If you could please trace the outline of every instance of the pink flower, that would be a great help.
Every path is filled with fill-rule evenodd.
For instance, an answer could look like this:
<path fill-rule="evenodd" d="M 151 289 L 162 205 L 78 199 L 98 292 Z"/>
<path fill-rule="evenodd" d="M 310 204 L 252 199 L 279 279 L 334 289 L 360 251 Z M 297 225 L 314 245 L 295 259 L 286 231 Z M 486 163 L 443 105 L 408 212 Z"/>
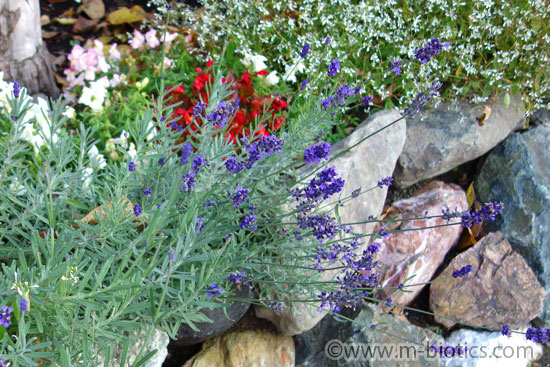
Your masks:
<path fill-rule="evenodd" d="M 172 66 L 173 62 L 173 59 L 172 59 L 165 57 L 164 60 L 164 69 L 168 69 Z"/>
<path fill-rule="evenodd" d="M 147 42 L 147 47 L 151 49 L 155 48 L 160 45 L 160 43 L 159 39 L 156 38 L 156 30 L 152 29 L 145 34 L 146 44 Z"/>
<path fill-rule="evenodd" d="M 145 41 L 145 36 L 138 31 L 139 30 L 134 30 L 134 37 L 133 39 L 129 41 L 130 47 L 131 45 L 133 49 L 142 49 Z"/>
<path fill-rule="evenodd" d="M 121 59 L 121 54 L 117 49 L 117 43 L 113 43 L 110 48 L 109 51 L 109 55 L 108 57 L 109 61 L 114 62 L 120 61 Z"/>

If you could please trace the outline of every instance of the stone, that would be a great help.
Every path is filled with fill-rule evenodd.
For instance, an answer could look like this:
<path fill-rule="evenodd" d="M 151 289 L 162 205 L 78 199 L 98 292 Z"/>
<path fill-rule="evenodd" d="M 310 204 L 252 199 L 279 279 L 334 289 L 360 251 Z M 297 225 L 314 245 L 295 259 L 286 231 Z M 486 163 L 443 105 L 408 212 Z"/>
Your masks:
<path fill-rule="evenodd" d="M 461 329 L 454 332 L 446 339 L 446 343 L 450 346 L 454 347 L 459 346 L 469 348 L 464 355 L 446 358 L 442 358 L 442 367 L 526 367 L 531 366 L 530 362 L 539 358 L 542 354 L 543 350 L 542 345 L 525 339 L 524 335 L 516 334 L 513 333 L 510 338 L 501 334 L 500 332 L 490 332 Z M 519 330 L 525 333 L 525 327 Z"/>
<path fill-rule="evenodd" d="M 516 252 L 523 256 L 543 286 L 550 287 L 550 177 L 548 173 L 550 169 L 550 153 L 548 146 L 550 139 L 550 127 L 542 124 L 523 133 L 516 133 L 512 134 L 489 154 L 481 168 L 479 175 L 475 183 L 475 190 L 479 201 L 486 202 L 499 200 L 504 203 L 504 209 L 494 222 L 488 222 L 487 227 L 488 231 L 501 231 Z M 547 294 L 540 317 L 550 327 L 550 294 Z"/>
<path fill-rule="evenodd" d="M 433 344 L 442 345 L 444 339 L 430 330 L 421 328 L 383 312 L 381 308 L 373 304 L 364 304 L 358 311 L 344 310 L 342 314 L 354 322 L 347 322 L 339 321 L 332 317 L 326 317 L 313 329 L 294 337 L 296 346 L 296 367 L 433 367 L 439 367 L 439 356 L 434 353 L 428 355 L 425 350 Z M 401 361 L 396 358 L 390 359 L 376 358 L 366 359 L 357 354 L 357 358 L 350 358 L 354 354 L 348 354 L 348 360 L 342 351 L 346 348 L 366 348 L 370 346 L 372 353 L 379 353 L 373 349 L 380 347 L 392 352 L 392 356 L 397 356 L 401 347 L 402 353 Z M 376 329 L 370 328 L 372 324 L 377 325 Z"/>
<path fill-rule="evenodd" d="M 396 185 L 402 188 L 407 187 L 419 181 L 437 176 L 450 170 L 462 164 L 480 157 L 506 138 L 512 131 L 524 125 L 525 121 L 525 109 L 519 94 L 511 97 L 509 106 L 505 107 L 502 96 L 496 103 L 491 104 L 473 105 L 463 101 L 455 102 L 442 102 L 435 109 L 427 110 L 407 121 L 407 134 L 405 146 L 399 158 L 394 175 Z M 480 124 L 485 115 L 486 119 Z"/>
<path fill-rule="evenodd" d="M 140 360 L 148 353 L 156 349 L 158 351 L 153 356 L 142 365 L 144 367 L 161 367 L 169 353 L 167 347 L 170 340 L 167 333 L 154 329 L 151 334 L 150 339 L 140 356 Z M 141 341 L 146 338 L 148 329 L 143 329 L 139 331 L 137 342 L 132 344 L 128 350 L 125 361 L 126 365 L 136 362 L 136 358 L 143 345 Z M 123 348 L 116 341 L 114 344 L 113 353 L 109 361 L 109 366 L 120 366 L 123 352 Z M 100 354 L 99 359 L 98 367 L 106 365 L 101 355 Z"/>
<path fill-rule="evenodd" d="M 340 197 L 349 197 L 354 190 L 360 188 L 366 190 L 377 186 L 378 181 L 392 174 L 397 159 L 405 142 L 405 122 L 401 120 L 369 138 L 346 153 L 335 159 L 331 164 L 345 181 L 345 185 Z M 325 312 L 320 313 L 316 311 L 318 304 L 294 303 L 292 307 L 287 307 L 280 311 L 276 311 L 260 306 L 255 306 L 256 315 L 261 318 L 266 318 L 275 324 L 281 332 L 287 335 L 296 335 L 312 328 L 325 316 Z M 369 216 L 378 216 L 382 211 L 388 188 L 376 188 L 361 195 L 339 209 L 342 223 L 352 223 L 366 221 Z M 396 121 L 401 117 L 397 110 L 385 110 L 374 114 L 365 121 L 350 135 L 334 145 L 331 153 L 332 157 L 352 146 L 376 131 Z M 373 223 L 366 223 L 353 226 L 355 232 L 362 234 L 370 234 L 373 229 Z M 320 280 L 332 280 L 337 275 L 337 271 L 324 271 Z M 357 252 L 363 252 L 367 246 L 366 242 L 358 248 Z M 301 171 L 301 177 L 305 177 L 306 171 Z"/>
<path fill-rule="evenodd" d="M 394 304 L 408 305 L 420 292 L 425 285 L 411 286 L 431 280 L 438 267 L 442 264 L 447 253 L 459 240 L 462 230 L 461 225 L 439 227 L 421 230 L 411 230 L 409 229 L 444 225 L 448 222 L 440 217 L 435 218 L 395 222 L 387 226 L 387 231 L 403 230 L 403 232 L 392 233 L 388 238 L 376 241 L 382 245 L 378 254 L 380 280 L 379 285 L 383 288 L 394 288 L 380 290 L 377 294 L 377 298 L 382 299 L 391 298 Z M 426 216 L 437 216 L 441 215 L 443 207 L 448 207 L 452 210 L 464 211 L 468 209 L 468 204 L 465 192 L 457 185 L 434 181 L 417 191 L 411 198 L 401 200 L 393 203 L 388 211 L 391 217 L 397 215 L 401 218 L 416 218 Z M 403 292 L 395 289 L 401 283 L 405 283 L 407 292 Z M 414 275 L 406 284 L 405 280 Z M 461 222 L 455 218 L 454 222 Z"/>
<path fill-rule="evenodd" d="M 184 367 L 247 367 L 251 366 L 260 367 L 293 367 L 295 350 L 293 341 L 291 337 L 264 331 L 254 331 L 249 330 L 245 331 L 232 332 L 216 337 L 205 342 L 202 351 L 185 363 Z"/>
<path fill-rule="evenodd" d="M 214 322 L 210 323 L 208 322 L 194 323 L 199 330 L 193 330 L 188 324 L 182 324 L 178 330 L 176 335 L 176 339 L 172 341 L 173 346 L 183 347 L 199 343 L 207 339 L 222 333 L 236 323 L 243 317 L 250 307 L 250 303 L 246 302 L 233 302 L 230 306 L 225 309 L 221 308 L 209 309 L 204 309 L 200 312 Z M 236 290 L 235 297 L 243 299 L 253 298 L 253 295 L 248 287 L 242 287 Z"/>
<path fill-rule="evenodd" d="M 513 251 L 509 243 L 499 231 L 486 235 L 473 246 L 453 259 L 449 265 L 430 286 L 430 308 L 436 314 L 449 317 L 458 322 L 475 326 L 499 329 L 507 323 L 513 328 L 524 325 L 534 319 L 541 311 L 546 293 L 525 261 L 517 252 Z M 455 279 L 451 277 L 453 271 L 460 269 L 467 265 L 472 265 L 472 272 L 464 277 Z M 436 321 L 449 328 L 455 325 L 455 321 L 440 317 L 435 317 Z"/>

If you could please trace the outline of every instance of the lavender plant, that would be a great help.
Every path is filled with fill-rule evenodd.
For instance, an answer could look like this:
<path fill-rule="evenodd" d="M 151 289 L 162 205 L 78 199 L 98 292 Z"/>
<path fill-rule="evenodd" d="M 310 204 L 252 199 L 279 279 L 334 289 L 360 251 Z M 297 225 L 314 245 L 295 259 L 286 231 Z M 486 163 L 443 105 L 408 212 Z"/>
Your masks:
<path fill-rule="evenodd" d="M 1 112 L 10 115 L 9 131 L 0 139 L 0 194 L 4 198 L 0 208 L 0 259 L 2 264 L 0 330 L 0 363 L 32 367 L 39 359 L 47 365 L 97 366 L 100 360 L 109 360 L 115 340 L 126 350 L 135 342 L 135 331 L 146 329 L 148 339 L 155 328 L 167 332 L 173 339 L 180 325 L 209 321 L 200 310 L 225 307 L 235 300 L 233 291 L 238 287 L 252 287 L 257 296 L 247 301 L 278 309 L 297 303 L 310 303 L 335 314 L 344 307 L 357 307 L 365 298 L 397 307 L 390 299 L 378 300 L 372 297 L 378 281 L 375 256 L 380 246 L 375 242 L 358 253 L 364 237 L 392 235 L 383 226 L 378 233 L 355 233 L 350 225 L 340 222 L 336 207 L 367 191 L 390 185 L 391 178 L 381 178 L 377 185 L 345 198 L 339 196 L 345 183 L 331 163 L 338 155 L 329 157 L 331 145 L 321 141 L 323 129 L 333 124 L 334 110 L 369 101 L 360 87 L 352 88 L 337 78 L 341 70 L 338 58 L 332 60 L 306 92 L 310 97 L 278 136 L 261 134 L 261 117 L 250 135 L 233 145 L 225 137 L 237 107 L 219 69 L 209 90 L 209 106 L 196 106 L 203 123 L 197 126 L 192 139 L 183 139 L 185 131 L 170 129 L 173 105 L 164 106 L 166 91 L 163 78 L 158 81 L 158 97 L 128 128 L 130 139 L 135 142 L 135 156 L 121 149 L 122 160 L 106 165 L 97 154 L 87 154 L 94 145 L 92 130 L 80 127 L 78 144 L 61 128 L 66 120 L 62 101 L 51 102 L 45 117 L 48 128 L 38 127 L 38 133 L 46 144 L 35 152 L 22 135 L 30 103 L 24 98 L 25 90 L 17 88 L 7 98 L 10 108 Z M 450 220 L 461 217 L 446 225 L 468 224 L 494 218 L 503 207 L 495 202 L 474 213 L 441 213 Z M 434 85 L 427 95 L 419 96 L 400 118 L 411 115 L 437 94 Z M 121 365 L 138 365 L 153 355 L 139 355 L 135 361 L 122 358 Z M 338 270 L 336 279 L 322 280 L 324 272 Z M 456 276 L 466 276 L 470 269 L 457 269 Z"/>

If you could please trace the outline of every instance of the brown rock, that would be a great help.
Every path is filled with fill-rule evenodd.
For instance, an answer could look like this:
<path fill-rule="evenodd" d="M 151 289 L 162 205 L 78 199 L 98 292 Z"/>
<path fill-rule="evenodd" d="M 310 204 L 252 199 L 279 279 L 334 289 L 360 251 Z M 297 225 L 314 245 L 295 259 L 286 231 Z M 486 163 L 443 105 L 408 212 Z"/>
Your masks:
<path fill-rule="evenodd" d="M 448 317 L 460 322 L 488 328 L 501 328 L 504 324 L 508 324 L 513 328 L 526 324 L 537 316 L 541 311 L 546 293 L 525 261 L 519 254 L 513 251 L 509 243 L 499 231 L 483 237 L 477 244 L 455 258 L 443 272 L 438 279 L 451 276 L 452 272 L 468 265 L 472 265 L 472 272 L 466 276 L 458 279 L 452 278 L 434 282 L 430 288 L 430 307 L 434 313 Z M 456 323 L 446 318 L 436 317 L 436 321 L 448 327 L 452 327 Z"/>
<path fill-rule="evenodd" d="M 247 367 L 251 366 L 260 367 L 293 367 L 295 354 L 294 343 L 292 337 L 272 333 L 265 331 L 260 332 L 248 330 L 248 331 L 233 332 L 217 337 L 206 342 L 202 351 L 187 362 L 183 367 Z"/>
<path fill-rule="evenodd" d="M 377 258 L 380 266 L 380 279 L 379 286 L 384 287 L 396 287 L 401 283 L 412 285 L 429 281 L 442 263 L 447 252 L 458 242 L 462 229 L 461 225 L 440 227 L 420 230 L 409 229 L 445 225 L 447 221 L 439 217 L 437 218 L 396 222 L 389 224 L 386 230 L 406 230 L 403 232 L 393 233 L 386 239 L 376 241 L 383 243 Z M 441 209 L 447 206 L 452 210 L 465 211 L 468 207 L 466 195 L 462 189 L 457 185 L 434 181 L 415 193 L 413 197 L 393 203 L 388 212 L 401 218 L 411 218 L 441 215 Z M 404 292 L 385 289 L 378 292 L 377 297 L 381 299 L 392 298 L 394 304 L 401 305 L 408 305 L 422 289 L 423 285 L 406 287 Z M 404 280 L 414 275 L 408 282 Z M 454 222 L 460 221 L 456 218 Z"/>

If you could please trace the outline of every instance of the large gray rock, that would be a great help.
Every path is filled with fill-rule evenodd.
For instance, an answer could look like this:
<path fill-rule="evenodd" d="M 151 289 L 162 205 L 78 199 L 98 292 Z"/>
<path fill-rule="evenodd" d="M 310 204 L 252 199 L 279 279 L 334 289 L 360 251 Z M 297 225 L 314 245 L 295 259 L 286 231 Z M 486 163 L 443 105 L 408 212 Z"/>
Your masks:
<path fill-rule="evenodd" d="M 525 110 L 519 96 L 512 96 L 508 109 L 504 105 L 502 99 L 488 107 L 491 111 L 488 118 L 481 125 L 478 120 L 486 111 L 483 105 L 474 105 L 464 102 L 443 102 L 438 107 L 431 110 L 424 111 L 407 122 L 407 138 L 404 149 L 399 158 L 394 175 L 397 186 L 406 187 L 422 180 L 434 177 L 450 170 L 455 167 L 479 157 L 484 154 L 508 136 L 510 132 L 523 125 L 525 121 Z"/>
<path fill-rule="evenodd" d="M 295 337 L 296 351 L 296 367 L 322 366 L 333 367 L 439 367 L 439 356 L 432 352 L 429 357 L 426 352 L 432 344 L 443 345 L 443 338 L 429 330 L 421 328 L 382 312 L 381 308 L 372 304 L 365 304 L 359 313 L 351 317 L 355 321 L 351 323 L 342 323 L 328 317 L 312 330 Z M 363 358 L 362 353 L 358 353 L 356 359 L 350 354 L 351 348 L 370 348 L 374 355 L 370 358 Z M 380 358 L 383 354 L 382 349 L 377 350 L 374 348 L 384 348 L 387 352 L 391 351 L 391 356 L 396 358 Z M 374 330 L 370 325 L 377 325 Z M 346 359 L 346 349 L 348 354 Z"/>
<path fill-rule="evenodd" d="M 460 356 L 445 358 L 442 359 L 442 366 L 447 367 L 526 367 L 531 366 L 530 362 L 540 357 L 543 351 L 542 345 L 525 339 L 525 336 L 520 334 L 513 334 L 510 338 L 501 334 L 500 332 L 490 332 L 462 329 L 454 332 L 446 339 L 446 343 L 452 347 L 468 347 L 468 351 Z M 525 332 L 526 327 L 518 331 Z"/>
<path fill-rule="evenodd" d="M 349 197 L 353 191 L 359 188 L 365 190 L 377 186 L 378 181 L 392 174 L 398 157 L 404 145 L 406 132 L 405 122 L 401 120 L 371 137 L 347 153 L 334 160 L 331 164 L 336 166 L 336 170 L 345 181 L 345 185 L 341 197 Z M 316 325 L 324 316 L 325 312 L 320 313 L 316 311 L 318 304 L 312 305 L 308 303 L 294 303 L 292 307 L 283 308 L 280 312 L 259 306 L 255 307 L 256 315 L 261 318 L 265 318 L 271 321 L 284 333 L 288 335 L 295 335 L 310 329 Z M 371 215 L 378 216 L 382 211 L 387 192 L 387 187 L 374 189 L 356 198 L 339 210 L 341 217 L 342 223 L 352 223 L 364 221 Z M 333 156 L 354 145 L 369 135 L 400 118 L 399 112 L 395 110 L 385 110 L 372 115 L 357 128 L 351 135 L 334 145 L 332 151 Z M 361 234 L 367 234 L 372 232 L 374 223 L 367 223 L 359 225 L 354 225 L 354 232 Z M 321 280 L 333 280 L 338 273 L 338 271 L 322 271 Z M 356 250 L 361 254 L 367 247 L 368 243 L 366 242 Z"/>
<path fill-rule="evenodd" d="M 480 201 L 485 202 L 498 200 L 504 202 L 504 209 L 494 222 L 489 222 L 487 226 L 489 231 L 500 230 L 510 242 L 513 249 L 523 256 L 541 283 L 546 287 L 550 286 L 550 174 L 550 150 L 548 149 L 550 141 L 550 126 L 540 125 L 535 128 L 523 133 L 514 133 L 496 147 L 487 158 L 475 183 L 475 190 Z M 545 298 L 543 310 L 540 316 L 546 323 L 550 325 L 550 291 Z"/>

